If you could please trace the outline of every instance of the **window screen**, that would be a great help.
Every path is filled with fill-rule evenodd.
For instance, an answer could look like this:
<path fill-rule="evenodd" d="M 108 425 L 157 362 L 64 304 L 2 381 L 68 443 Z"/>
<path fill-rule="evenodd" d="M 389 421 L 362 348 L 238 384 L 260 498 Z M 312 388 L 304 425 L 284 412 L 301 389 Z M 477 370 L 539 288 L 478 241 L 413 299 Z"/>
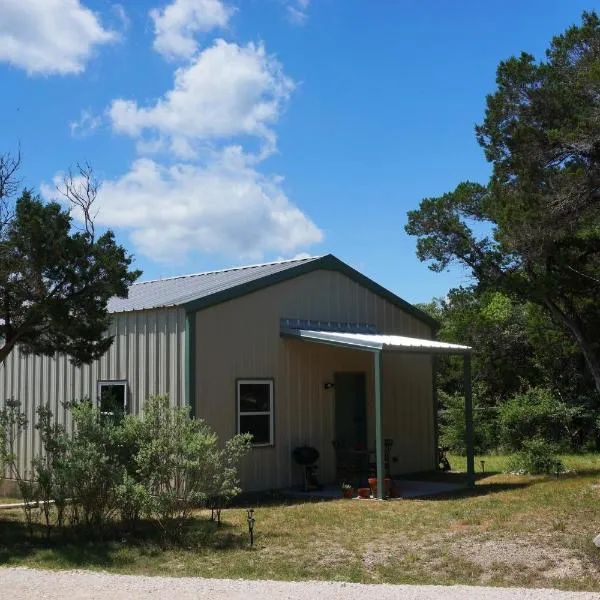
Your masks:
<path fill-rule="evenodd" d="M 101 413 L 105 415 L 114 416 L 122 416 L 127 410 L 127 381 L 98 381 L 98 405 Z"/>
<path fill-rule="evenodd" d="M 253 437 L 253 445 L 273 445 L 273 380 L 239 380 L 237 386 L 238 418 L 238 433 L 250 433 Z"/>

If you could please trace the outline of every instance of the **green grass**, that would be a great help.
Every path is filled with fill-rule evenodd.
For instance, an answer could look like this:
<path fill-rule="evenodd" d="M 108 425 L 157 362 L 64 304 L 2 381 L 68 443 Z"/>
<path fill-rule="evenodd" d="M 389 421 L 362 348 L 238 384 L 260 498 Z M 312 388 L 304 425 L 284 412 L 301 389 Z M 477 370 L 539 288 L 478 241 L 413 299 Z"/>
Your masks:
<path fill-rule="evenodd" d="M 568 454 L 559 456 L 566 471 L 587 472 L 591 471 L 600 473 L 600 454 L 581 454 L 571 455 Z M 484 461 L 483 469 L 488 473 L 502 473 L 508 471 L 508 464 L 510 460 L 510 455 L 477 455 L 475 458 L 475 468 L 477 473 L 482 473 L 482 468 L 481 461 Z M 466 456 L 449 455 L 449 460 L 453 469 L 462 472 L 466 471 Z"/>
<path fill-rule="evenodd" d="M 112 541 L 83 543 L 57 537 L 47 542 L 40 531 L 28 537 L 19 511 L 0 511 L 0 564 L 52 568 L 76 568 L 105 569 L 120 573 L 288 580 L 323 579 L 362 582 L 511 585 L 600 591 L 600 552 L 590 541 L 600 530 L 600 455 L 566 456 L 563 463 L 574 472 L 556 477 L 525 477 L 501 473 L 508 457 L 485 457 L 486 475 L 479 473 L 476 492 L 428 499 L 379 502 L 346 500 L 256 506 L 256 546 L 248 549 L 245 509 L 231 509 L 223 512 L 224 525 L 219 530 L 206 513 L 198 513 L 187 547 L 163 549 L 156 541 L 139 541 L 127 535 Z M 453 467 L 464 466 L 464 458 L 450 457 Z"/>
<path fill-rule="evenodd" d="M 20 503 L 23 501 L 15 497 L 5 496 L 1 496 L 0 494 L 0 505 L 5 504 Z"/>

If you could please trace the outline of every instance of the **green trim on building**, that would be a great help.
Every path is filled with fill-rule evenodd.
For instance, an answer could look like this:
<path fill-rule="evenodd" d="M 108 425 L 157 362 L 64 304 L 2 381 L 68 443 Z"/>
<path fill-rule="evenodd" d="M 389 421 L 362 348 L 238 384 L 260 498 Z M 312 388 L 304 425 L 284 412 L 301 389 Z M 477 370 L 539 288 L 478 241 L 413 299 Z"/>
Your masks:
<path fill-rule="evenodd" d="M 439 467 L 439 462 L 438 449 L 440 445 L 439 416 L 439 398 L 437 380 L 437 376 L 439 365 L 439 359 L 438 355 L 431 354 L 431 358 L 432 393 L 433 409 L 433 423 L 434 445 L 434 462 L 436 471 Z"/>
<path fill-rule="evenodd" d="M 439 328 L 439 323 L 430 316 L 375 282 L 354 269 L 334 256 L 330 254 L 317 259 L 302 263 L 295 267 L 254 280 L 249 282 L 184 304 L 186 311 L 195 311 L 219 304 L 294 278 L 306 274 L 319 270 L 327 270 L 339 272 L 343 274 L 379 296 L 384 298 L 404 311 L 428 325 L 435 331 Z"/>
<path fill-rule="evenodd" d="M 383 391 L 382 379 L 383 375 L 382 370 L 382 354 L 380 350 L 374 353 L 374 381 L 375 403 L 376 463 L 377 487 L 376 493 L 377 499 L 384 500 L 384 472 L 385 468 L 384 461 L 383 415 L 383 408 L 382 399 Z"/>
<path fill-rule="evenodd" d="M 190 413 L 192 417 L 196 416 L 196 311 L 186 311 L 185 330 L 185 393 L 186 403 L 190 408 Z"/>

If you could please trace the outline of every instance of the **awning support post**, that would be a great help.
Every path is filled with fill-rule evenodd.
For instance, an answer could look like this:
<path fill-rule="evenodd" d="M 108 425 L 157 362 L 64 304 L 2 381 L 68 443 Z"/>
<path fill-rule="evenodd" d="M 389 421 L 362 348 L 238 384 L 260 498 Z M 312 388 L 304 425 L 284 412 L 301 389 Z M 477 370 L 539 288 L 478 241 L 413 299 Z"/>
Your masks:
<path fill-rule="evenodd" d="M 475 487 L 475 471 L 474 448 L 473 423 L 472 383 L 471 380 L 471 358 L 470 354 L 465 354 L 464 359 L 463 388 L 465 400 L 465 414 L 466 436 L 467 464 L 467 481 L 470 488 Z"/>
<path fill-rule="evenodd" d="M 382 367 L 381 350 L 374 352 L 374 377 L 375 399 L 375 423 L 376 445 L 376 459 L 377 481 L 377 499 L 384 500 L 384 451 L 383 428 L 382 395 Z"/>

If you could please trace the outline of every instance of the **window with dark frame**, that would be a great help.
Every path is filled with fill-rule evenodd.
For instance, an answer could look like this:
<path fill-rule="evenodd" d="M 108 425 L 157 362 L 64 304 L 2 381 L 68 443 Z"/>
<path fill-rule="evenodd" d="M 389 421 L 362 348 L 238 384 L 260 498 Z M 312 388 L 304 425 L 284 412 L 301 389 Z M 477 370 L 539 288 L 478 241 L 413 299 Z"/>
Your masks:
<path fill-rule="evenodd" d="M 113 381 L 107 380 L 105 381 L 98 381 L 98 406 L 101 414 L 106 416 L 118 418 L 123 416 L 127 411 L 127 381 L 123 380 Z"/>
<path fill-rule="evenodd" d="M 252 443 L 256 446 L 273 445 L 273 380 L 265 379 L 245 379 L 237 381 L 237 402 L 238 424 L 238 433 L 250 433 L 253 437 Z"/>

